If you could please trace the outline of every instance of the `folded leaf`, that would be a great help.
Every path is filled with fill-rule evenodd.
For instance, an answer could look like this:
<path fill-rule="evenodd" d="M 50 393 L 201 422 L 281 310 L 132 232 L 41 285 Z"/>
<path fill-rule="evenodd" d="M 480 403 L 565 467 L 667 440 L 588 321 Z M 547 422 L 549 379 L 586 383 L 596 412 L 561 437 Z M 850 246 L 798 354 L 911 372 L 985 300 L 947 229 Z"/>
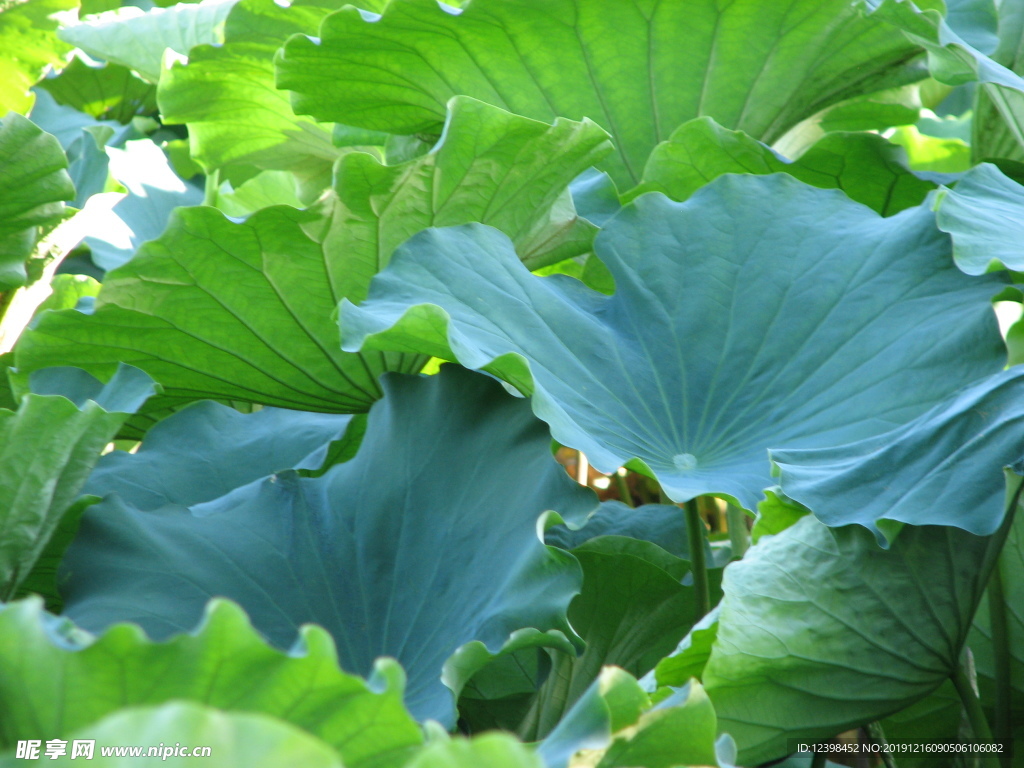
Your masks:
<path fill-rule="evenodd" d="M 0 123 L 0 292 L 25 283 L 26 277 L 24 262 L 31 255 L 39 237 L 38 227 L 57 225 L 65 215 L 64 201 L 74 199 L 75 190 L 67 171 L 67 159 L 56 139 L 16 113 L 9 113 Z"/>
<path fill-rule="evenodd" d="M 724 129 L 709 118 L 701 118 L 681 125 L 667 141 L 656 146 L 644 169 L 643 182 L 628 194 L 631 198 L 648 191 L 661 191 L 676 200 L 685 200 L 703 185 L 725 173 L 768 174 L 783 171 L 808 184 L 825 189 L 841 189 L 851 198 L 887 216 L 920 203 L 937 184 L 917 176 L 908 168 L 905 150 L 872 133 L 828 134 L 793 161 L 786 160 L 767 146 L 739 132 Z"/>
<path fill-rule="evenodd" d="M 287 43 L 277 63 L 279 87 L 294 91 L 294 111 L 345 124 L 402 134 L 440 130 L 447 100 L 461 93 L 538 120 L 590 117 L 613 135 L 619 152 L 600 165 L 625 189 L 637 183 L 650 150 L 684 121 L 703 115 L 771 143 L 793 125 L 835 101 L 909 80 L 902 66 L 917 48 L 882 22 L 864 17 L 846 0 L 803 0 L 785 5 L 748 0 L 723 4 L 710 0 L 670 4 L 608 0 L 474 0 L 459 12 L 439 7 L 433 0 L 401 0 L 389 3 L 380 18 L 369 19 L 352 7 L 327 17 L 317 38 L 295 37 Z M 686 45 L 679 45 L 680 30 L 686 30 Z"/>
<path fill-rule="evenodd" d="M 194 634 L 179 636 L 164 644 L 149 642 L 138 628 L 121 624 L 94 638 L 66 620 L 43 613 L 38 599 L 0 606 L 0 719 L 3 747 L 12 748 L 18 739 L 65 738 L 126 707 L 159 704 L 181 699 L 235 712 L 259 713 L 279 718 L 320 738 L 338 750 L 349 768 L 401 768 L 414 747 L 423 741 L 421 731 L 402 706 L 404 678 L 401 668 L 390 659 L 379 662 L 369 683 L 339 671 L 335 647 L 328 633 L 316 627 L 303 627 L 299 640 L 287 653 L 269 648 L 238 607 L 222 599 L 208 604 L 203 623 Z M 138 736 L 118 743 L 141 743 Z M 168 740 L 162 735 L 151 743 Z"/>
<path fill-rule="evenodd" d="M 90 394 L 88 400 L 77 404 L 63 397 L 29 394 L 22 401 L 17 411 L 0 410 L 0 600 L 11 599 L 42 553 L 65 512 L 75 500 L 104 448 L 130 413 L 134 412 L 153 391 L 152 381 L 139 370 L 125 367 L 105 386 Z"/>
<path fill-rule="evenodd" d="M 932 213 L 918 207 L 885 219 L 837 192 L 810 188 L 785 175 L 721 177 L 680 205 L 655 194 L 639 198 L 608 223 L 595 242 L 595 252 L 613 273 L 618 292 L 607 298 L 566 277 L 538 278 L 520 265 L 506 237 L 480 225 L 423 232 L 398 249 L 390 267 L 374 279 L 368 300 L 359 308 L 343 301 L 341 321 L 344 349 L 419 351 L 488 371 L 531 395 L 534 409 L 559 443 L 582 450 L 598 470 L 609 473 L 636 457 L 676 502 L 711 493 L 728 495 L 750 510 L 771 483 L 766 449 L 773 446 L 826 447 L 883 433 L 913 418 L 978 377 L 1001 370 L 1006 356 L 989 301 L 1003 281 L 1001 277 L 967 278 L 951 263 L 948 242 L 935 228 Z"/>
<path fill-rule="evenodd" d="M 343 668 L 368 675 L 379 655 L 399 658 L 409 673 L 408 705 L 417 716 L 453 723 L 453 699 L 440 680 L 445 661 L 462 645 L 476 640 L 495 653 L 521 628 L 551 633 L 545 642 L 567 646 L 564 636 L 574 636 L 564 614 L 582 579 L 573 557 L 541 544 L 536 519 L 549 509 L 575 520 L 595 506 L 593 494 L 572 482 L 550 455 L 548 434 L 524 401 L 508 396 L 497 383 L 452 366 L 431 377 L 384 377 L 387 396 L 371 410 L 366 434 L 356 457 L 311 480 L 283 471 L 238 487 L 213 500 L 196 504 L 182 497 L 186 480 L 174 477 L 181 461 L 168 461 L 158 488 L 172 503 L 149 512 L 114 495 L 85 515 L 78 535 L 66 557 L 65 614 L 95 631 L 116 621 L 137 620 L 156 639 L 193 627 L 211 595 L 224 595 L 241 603 L 261 632 L 282 648 L 291 644 L 300 625 L 312 621 L 326 627 L 337 640 Z M 133 468 L 142 456 L 122 457 L 119 484 L 136 480 Z M 211 461 L 233 463 L 232 457 L 206 449 Z M 161 450 L 156 447 L 141 466 L 150 467 Z M 181 414 L 167 418 L 168 431 Z"/>
<path fill-rule="evenodd" d="M 952 189 L 943 191 L 936 201 L 936 216 L 937 226 L 952 237 L 956 262 L 961 269 L 971 275 L 983 274 L 995 263 L 1017 271 L 1024 270 L 1024 248 L 1021 244 L 1024 231 L 1024 187 L 1004 175 L 996 166 L 986 163 L 973 168 Z"/>
<path fill-rule="evenodd" d="M 780 485 L 784 494 L 813 511 L 819 520 L 832 527 L 856 523 L 875 533 L 883 547 L 889 545 L 903 525 L 951 525 L 979 536 L 992 535 L 1003 522 L 1005 482 L 1002 469 L 1024 458 L 1020 438 L 1024 417 L 1024 368 L 1015 367 L 966 388 L 893 432 L 850 444 L 818 449 L 770 451 L 772 459 L 780 471 Z"/>

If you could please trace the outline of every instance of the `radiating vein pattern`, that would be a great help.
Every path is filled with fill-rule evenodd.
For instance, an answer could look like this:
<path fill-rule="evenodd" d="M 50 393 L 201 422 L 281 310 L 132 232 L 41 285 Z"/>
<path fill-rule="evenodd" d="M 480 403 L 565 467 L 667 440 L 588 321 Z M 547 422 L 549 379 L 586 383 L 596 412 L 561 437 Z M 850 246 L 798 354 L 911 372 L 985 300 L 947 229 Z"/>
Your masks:
<path fill-rule="evenodd" d="M 968 279 L 952 264 L 948 240 L 935 229 L 933 215 L 921 207 L 884 219 L 837 192 L 813 189 L 783 174 L 763 177 L 721 177 L 681 205 L 656 194 L 642 196 L 609 223 L 595 241 L 595 250 L 615 278 L 616 295 L 604 297 L 567 278 L 537 278 L 523 269 L 504 235 L 479 225 L 422 232 L 397 251 L 390 267 L 375 278 L 366 303 L 341 307 L 345 349 L 391 349 L 447 355 L 470 367 L 485 369 L 532 393 L 535 413 L 550 424 L 556 440 L 584 451 L 598 468 L 608 472 L 636 457 L 645 463 L 678 502 L 703 493 L 728 493 L 751 510 L 769 481 L 768 447 L 825 447 L 880 434 L 908 421 L 963 386 L 1004 366 L 1005 353 L 990 305 L 1001 278 Z"/>

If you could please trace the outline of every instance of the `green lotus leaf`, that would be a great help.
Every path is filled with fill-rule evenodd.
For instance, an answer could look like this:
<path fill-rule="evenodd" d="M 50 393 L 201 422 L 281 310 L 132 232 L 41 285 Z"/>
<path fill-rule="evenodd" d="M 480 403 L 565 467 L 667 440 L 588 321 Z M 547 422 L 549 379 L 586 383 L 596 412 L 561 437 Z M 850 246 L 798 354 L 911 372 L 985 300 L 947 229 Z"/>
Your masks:
<path fill-rule="evenodd" d="M 92 741 L 91 765 L 107 768 L 130 768 L 147 756 L 159 757 L 163 765 L 180 767 L 193 764 L 198 757 L 207 756 L 220 768 L 291 768 L 298 765 L 308 768 L 343 768 L 337 753 L 330 746 L 290 724 L 261 714 L 226 713 L 192 702 L 172 702 L 161 706 L 133 708 L 119 711 L 68 737 L 59 757 L 46 758 L 46 742 L 40 748 L 40 754 L 52 765 L 79 765 L 72 762 L 85 756 L 76 752 L 74 742 L 78 740 Z M 25 764 L 21 758 L 0 758 L 0 766 L 16 767 Z M 141 745 L 141 755 L 131 753 L 135 745 Z M 103 748 L 112 748 L 109 756 L 103 754 Z"/>
<path fill-rule="evenodd" d="M 780 487 L 787 496 L 813 511 L 819 520 L 831 526 L 858 524 L 873 532 L 883 547 L 891 543 L 902 525 L 952 525 L 979 536 L 992 535 L 1003 521 L 1003 468 L 1024 458 L 1019 432 L 1024 421 L 1024 368 L 1015 367 L 968 387 L 892 432 L 846 445 L 808 450 L 771 450 L 771 458 L 780 470 Z"/>
<path fill-rule="evenodd" d="M 54 226 L 65 217 L 64 201 L 74 199 L 75 190 L 67 171 L 67 159 L 57 140 L 20 115 L 12 112 L 0 121 L 0 291 L 24 284 L 27 278 L 24 263 L 32 253 L 38 240 L 40 227 Z"/>
<path fill-rule="evenodd" d="M 164 50 L 169 49 L 178 54 L 186 56 L 195 45 L 222 43 L 224 21 L 236 0 L 214 0 L 213 2 L 183 3 L 167 8 L 154 8 L 146 12 L 132 5 L 100 14 L 76 24 L 61 28 L 59 35 L 63 40 L 102 60 L 128 67 L 153 84 L 160 80 Z"/>
<path fill-rule="evenodd" d="M 56 365 L 75 365 L 102 375 L 123 359 L 147 371 L 165 387 L 165 396 L 150 404 L 151 409 L 207 397 L 326 412 L 364 412 L 381 393 L 376 379 L 383 371 L 416 372 L 427 359 L 419 355 L 348 355 L 339 349 L 338 329 L 331 318 L 341 297 L 362 301 L 372 276 L 387 263 L 394 248 L 413 233 L 432 224 L 449 225 L 480 219 L 509 233 L 531 265 L 562 257 L 558 239 L 579 226 L 594 228 L 561 204 L 567 184 L 608 148 L 607 136 L 592 123 L 557 120 L 553 126 L 518 117 L 469 99 L 455 99 L 451 108 L 450 132 L 429 154 L 398 166 L 385 166 L 365 153 L 348 154 L 337 167 L 338 193 L 305 212 L 282 206 L 261 210 L 243 222 L 233 222 L 210 208 L 179 209 L 163 237 L 144 245 L 130 263 L 108 274 L 92 315 L 73 312 L 51 313 L 19 341 L 21 371 Z"/>
<path fill-rule="evenodd" d="M 685 200 L 706 183 L 725 173 L 767 174 L 785 172 L 808 184 L 825 189 L 841 189 L 851 198 L 887 216 L 909 207 L 919 205 L 936 184 L 914 174 L 908 167 L 904 150 L 875 134 L 828 134 L 792 162 L 775 153 L 771 148 L 737 131 L 726 130 L 709 118 L 700 118 L 680 126 L 669 139 L 655 148 L 644 170 L 643 182 L 628 195 L 634 197 L 643 192 L 659 191 L 677 200 Z"/>
<path fill-rule="evenodd" d="M 126 67 L 115 64 L 99 66 L 87 64 L 79 57 L 75 57 L 57 77 L 41 80 L 39 87 L 49 92 L 59 104 L 70 106 L 99 120 L 115 120 L 121 123 L 128 123 L 137 115 L 156 112 L 156 97 L 155 88 L 135 75 Z"/>
<path fill-rule="evenodd" d="M 65 512 L 75 500 L 104 448 L 130 413 L 134 412 L 153 391 L 153 382 L 139 370 L 124 366 L 106 386 L 92 380 L 96 386 L 87 399 L 75 403 L 63 397 L 32 393 L 23 398 L 17 411 L 0 410 L 0 600 L 11 599 L 42 553 Z"/>
<path fill-rule="evenodd" d="M 471 740 L 460 738 L 436 741 L 422 748 L 408 764 L 405 768 L 479 768 L 483 766 L 490 768 L 543 768 L 543 763 L 532 750 L 509 734 L 495 732 L 482 735 Z"/>
<path fill-rule="evenodd" d="M 340 153 L 331 140 L 332 126 L 293 113 L 287 93 L 274 88 L 273 55 L 291 34 L 314 33 L 325 16 L 345 4 L 328 0 L 301 0 L 285 5 L 268 0 L 240 0 L 226 18 L 223 45 L 210 41 L 189 51 L 188 63 L 176 63 L 164 73 L 159 84 L 159 101 L 164 122 L 188 124 L 192 156 L 209 171 L 230 164 L 251 164 L 260 168 L 293 171 L 309 176 L 327 172 Z"/>
<path fill-rule="evenodd" d="M 1003 367 L 1005 352 L 989 302 L 1003 281 L 1000 277 L 967 278 L 951 263 L 948 240 L 935 229 L 932 213 L 918 207 L 884 219 L 836 191 L 813 189 L 785 175 L 720 177 L 680 205 L 656 194 L 641 196 L 608 223 L 595 241 L 595 252 L 613 273 L 618 292 L 607 298 L 564 276 L 535 277 L 520 265 L 506 236 L 478 225 L 422 232 L 398 250 L 389 268 L 375 278 L 368 299 L 360 308 L 343 301 L 341 312 L 343 347 L 351 351 L 381 349 L 423 352 L 488 371 L 531 395 L 534 409 L 559 443 L 584 451 L 598 471 L 611 472 L 636 457 L 676 502 L 711 493 L 729 496 L 751 511 L 771 482 L 767 447 L 825 447 L 881 434 L 915 417 L 962 386 Z"/>
<path fill-rule="evenodd" d="M 720 762 L 717 740 L 718 724 L 714 707 L 700 684 L 695 681 L 657 704 L 641 716 L 634 727 L 616 736 L 597 765 L 597 768 L 673 768 L 680 765 L 699 766 L 718 766 Z"/>
<path fill-rule="evenodd" d="M 52 15 L 78 7 L 78 0 L 15 0 L 0 7 L 0 115 L 12 111 L 26 113 L 33 104 L 29 90 L 38 80 L 48 65 L 59 67 L 64 64 L 64 54 L 72 48 L 56 36 L 58 22 Z"/>
<path fill-rule="evenodd" d="M 404 675 L 394 661 L 380 660 L 369 683 L 339 670 L 334 642 L 322 628 L 302 627 L 299 640 L 287 653 L 273 649 L 255 632 L 241 608 L 221 599 L 208 604 L 202 624 L 193 634 L 177 636 L 165 643 L 149 642 L 138 627 L 118 624 L 96 638 L 66 620 L 43 613 L 38 598 L 0 606 L 0 731 L 3 748 L 12 748 L 19 739 L 66 738 L 125 708 L 185 700 L 235 712 L 259 713 L 289 722 L 335 747 L 350 768 L 401 768 L 423 736 L 402 704 Z M 121 743 L 141 743 L 137 737 Z M 163 735 L 152 743 L 168 740 Z"/>
<path fill-rule="evenodd" d="M 698 622 L 682 640 L 672 654 L 659 661 L 655 668 L 655 679 L 658 686 L 672 686 L 679 687 L 688 683 L 691 678 L 701 679 L 718 633 L 718 620 L 720 608 L 717 606 Z"/>
<path fill-rule="evenodd" d="M 410 676 L 408 703 L 415 715 L 453 723 L 452 695 L 440 681 L 445 662 L 460 646 L 475 640 L 496 653 L 515 631 L 526 628 L 573 637 L 565 612 L 582 579 L 574 558 L 538 540 L 537 519 L 548 509 L 571 519 L 581 518 L 595 506 L 593 494 L 572 482 L 549 453 L 550 438 L 525 401 L 508 396 L 496 382 L 450 365 L 432 377 L 384 377 L 387 396 L 371 410 L 364 440 L 356 457 L 312 480 L 286 470 L 238 487 L 211 501 L 193 504 L 183 478 L 174 478 L 180 459 L 161 467 L 161 486 L 144 491 L 146 503 L 164 493 L 173 503 L 148 511 L 115 493 L 124 483 L 152 482 L 150 468 L 160 459 L 160 447 L 153 449 L 145 463 L 124 455 L 115 469 L 89 486 L 91 492 L 116 491 L 86 513 L 77 538 L 66 555 L 65 614 L 93 631 L 117 621 L 135 620 L 155 639 L 194 627 L 209 597 L 222 594 L 241 603 L 261 632 L 281 648 L 291 644 L 301 623 L 314 622 L 326 627 L 336 639 L 343 668 L 369 675 L 375 659 L 386 654 L 402 661 Z M 208 448 L 204 452 L 216 466 L 235 459 Z M 181 414 L 166 419 L 168 431 Z"/>
<path fill-rule="evenodd" d="M 968 274 L 977 275 L 985 273 L 993 264 L 1001 264 L 1010 269 L 1024 271 L 1024 249 L 1020 248 L 1021 238 L 1024 233 L 1024 187 L 1004 175 L 996 166 L 986 163 L 971 169 L 952 189 L 943 191 L 936 204 L 936 219 L 938 227 L 951 235 L 954 245 L 954 256 L 959 267 Z"/>
<path fill-rule="evenodd" d="M 766 537 L 726 571 L 717 637 L 702 678 L 724 730 L 734 736 L 739 747 L 739 764 L 756 764 L 786 755 L 790 738 L 810 743 L 903 710 L 935 690 L 953 674 L 987 579 L 1006 536 L 1006 524 L 996 536 L 979 537 L 952 526 L 906 526 L 890 549 L 879 549 L 871 533 L 856 525 L 833 530 L 809 515 L 776 536 Z"/>
<path fill-rule="evenodd" d="M 723 6 L 711 0 L 666 5 L 648 1 L 624 4 L 613 0 L 474 0 L 460 11 L 441 8 L 431 0 L 402 0 L 388 4 L 381 17 L 367 18 L 352 7 L 327 17 L 316 38 L 294 36 L 277 59 L 278 86 L 293 91 L 294 111 L 350 125 L 403 134 L 440 131 L 448 99 L 461 93 L 538 120 L 590 117 L 613 135 L 618 151 L 601 165 L 623 189 L 637 184 L 650 151 L 681 124 L 702 114 L 769 143 L 797 122 L 842 99 L 921 77 L 903 67 L 920 50 L 883 22 L 865 17 L 846 0 L 801 0 L 788 6 L 745 0 Z M 686 30 L 686 46 L 678 45 L 680 28 Z"/>

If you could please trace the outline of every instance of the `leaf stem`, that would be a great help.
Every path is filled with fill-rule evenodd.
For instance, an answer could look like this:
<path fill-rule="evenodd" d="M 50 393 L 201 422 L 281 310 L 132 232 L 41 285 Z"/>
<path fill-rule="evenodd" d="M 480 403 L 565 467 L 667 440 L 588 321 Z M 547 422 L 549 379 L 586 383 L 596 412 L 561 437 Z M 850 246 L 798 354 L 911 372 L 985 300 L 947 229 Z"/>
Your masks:
<path fill-rule="evenodd" d="M 749 548 L 749 534 L 746 523 L 746 513 L 740 508 L 732 504 L 727 504 L 726 511 L 727 526 L 732 550 L 732 559 L 741 559 Z"/>
<path fill-rule="evenodd" d="M 811 768 L 824 768 L 827 757 L 827 753 L 821 750 L 815 749 L 812 757 Z"/>
<path fill-rule="evenodd" d="M 994 744 L 992 733 L 977 694 L 962 665 L 958 664 L 950 676 L 960 698 L 966 715 L 972 729 L 975 742 L 982 744 Z M 988 758 L 982 757 L 982 763 L 991 766 L 998 766 L 999 762 L 993 750 Z"/>
<path fill-rule="evenodd" d="M 684 513 L 686 521 L 692 572 L 693 576 L 696 601 L 695 612 L 695 623 L 705 616 L 711 609 L 708 570 L 705 547 L 705 525 L 700 515 L 697 501 L 695 497 L 684 504 Z"/>
<path fill-rule="evenodd" d="M 1012 689 L 1011 684 L 1011 665 L 1008 622 L 1002 573 L 1000 567 L 1002 558 L 997 559 L 988 583 L 988 602 L 994 665 L 995 695 L 994 708 L 994 736 L 998 742 L 1008 745 L 1012 739 L 1011 708 Z M 1000 763 L 1009 766 L 1009 754 L 1001 755 Z"/>
<path fill-rule="evenodd" d="M 631 508 L 635 507 L 624 470 L 614 472 L 614 479 L 617 490 L 620 496 L 620 500 Z"/>
<path fill-rule="evenodd" d="M 872 741 L 881 748 L 880 757 L 885 768 L 897 768 L 897 764 L 888 748 L 888 742 L 883 729 L 878 721 L 869 723 L 865 726 L 865 730 Z"/>

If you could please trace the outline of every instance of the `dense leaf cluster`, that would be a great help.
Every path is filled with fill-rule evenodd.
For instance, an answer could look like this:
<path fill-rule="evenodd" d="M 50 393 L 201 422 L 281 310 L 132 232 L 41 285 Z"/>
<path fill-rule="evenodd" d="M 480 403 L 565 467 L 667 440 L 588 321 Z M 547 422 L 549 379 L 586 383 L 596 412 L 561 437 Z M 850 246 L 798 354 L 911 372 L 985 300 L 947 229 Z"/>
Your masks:
<path fill-rule="evenodd" d="M 207 744 L 215 766 L 402 768 L 657 768 L 812 763 L 796 746 L 842 738 L 891 744 L 901 766 L 924 763 L 899 744 L 1002 744 L 1004 768 L 1024 763 L 1024 517 L 1019 516 L 1024 429 L 1021 223 L 1024 219 L 1024 2 L 984 0 L 732 0 L 365 0 L 203 0 L 197 3 L 13 0 L 0 8 L 0 316 L 0 766 L 20 764 L 19 741 L 93 739 L 99 744 Z M 953 752 L 926 759 L 954 767 L 978 762 Z M 98 755 L 99 765 L 134 765 L 133 758 Z"/>

